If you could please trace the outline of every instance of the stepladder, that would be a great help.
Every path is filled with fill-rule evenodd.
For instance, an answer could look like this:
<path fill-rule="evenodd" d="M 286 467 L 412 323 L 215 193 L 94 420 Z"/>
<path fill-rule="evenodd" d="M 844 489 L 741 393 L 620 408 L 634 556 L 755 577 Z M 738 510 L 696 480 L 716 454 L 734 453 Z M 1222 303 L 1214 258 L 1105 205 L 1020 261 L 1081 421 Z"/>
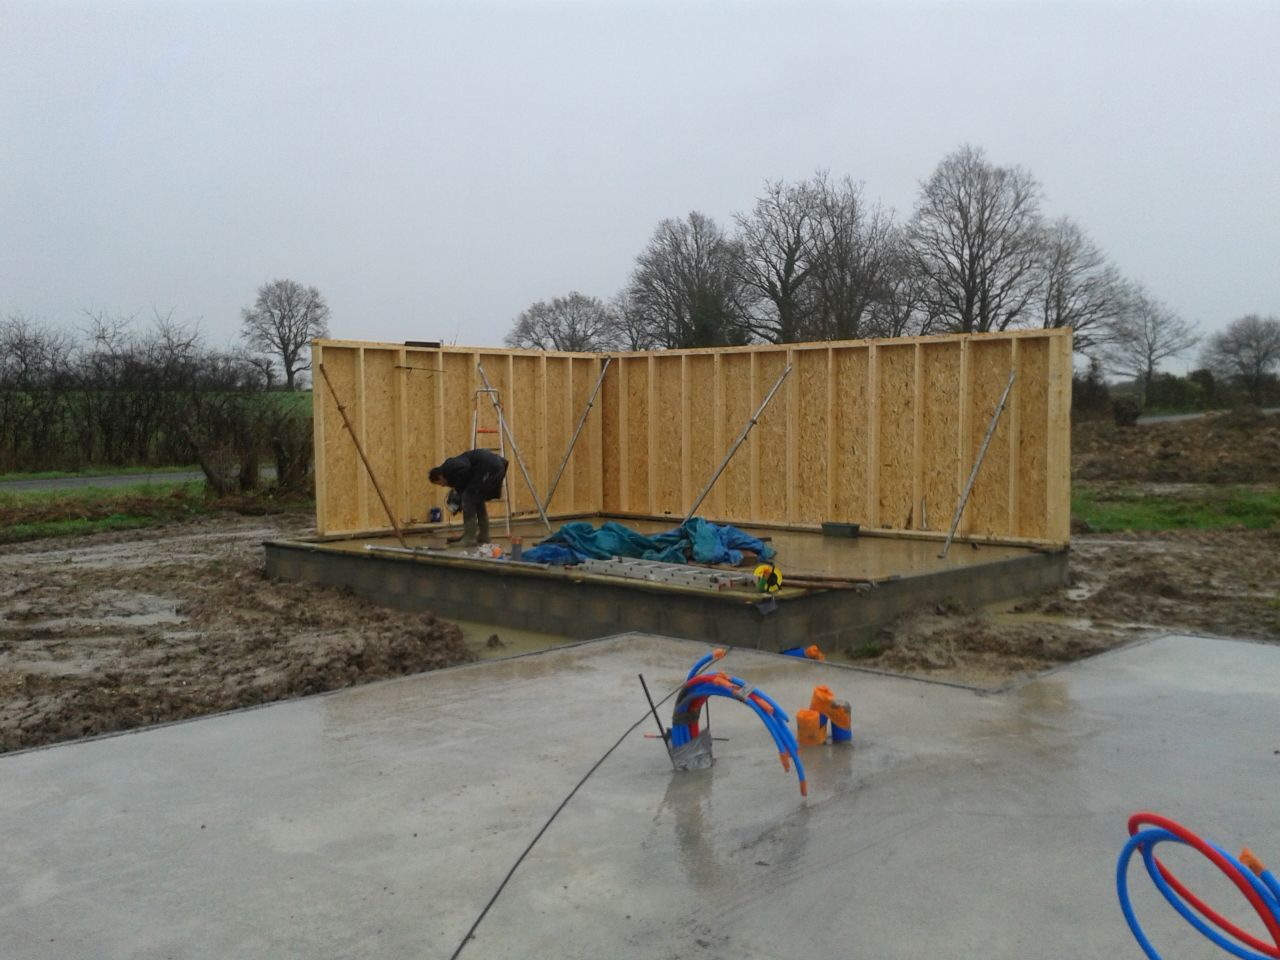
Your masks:
<path fill-rule="evenodd" d="M 508 459 L 504 434 L 498 419 L 498 412 L 501 408 L 501 398 L 498 389 L 490 387 L 481 387 L 474 392 L 471 437 L 471 449 L 489 449 L 504 459 Z M 510 490 L 509 477 L 504 477 L 502 484 L 502 499 L 505 509 L 505 518 L 506 535 L 509 540 L 511 536 L 512 503 Z"/>

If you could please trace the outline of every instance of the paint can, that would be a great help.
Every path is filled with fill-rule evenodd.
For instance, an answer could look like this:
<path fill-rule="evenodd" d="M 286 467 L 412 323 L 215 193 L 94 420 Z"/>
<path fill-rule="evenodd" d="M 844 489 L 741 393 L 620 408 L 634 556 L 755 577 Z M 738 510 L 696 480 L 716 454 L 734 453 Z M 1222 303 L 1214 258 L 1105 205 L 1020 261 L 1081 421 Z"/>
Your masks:
<path fill-rule="evenodd" d="M 442 510 L 438 507 L 431 507 L 429 511 L 429 522 L 434 523 L 440 523 L 442 520 Z"/>
<path fill-rule="evenodd" d="M 833 743 L 852 743 L 851 720 L 851 707 L 847 701 L 833 700 L 830 705 L 831 737 Z"/>
<path fill-rule="evenodd" d="M 797 710 L 796 719 L 798 731 L 797 740 L 800 746 L 824 745 L 826 739 L 825 729 L 820 725 L 819 720 L 820 715 L 814 710 Z"/>

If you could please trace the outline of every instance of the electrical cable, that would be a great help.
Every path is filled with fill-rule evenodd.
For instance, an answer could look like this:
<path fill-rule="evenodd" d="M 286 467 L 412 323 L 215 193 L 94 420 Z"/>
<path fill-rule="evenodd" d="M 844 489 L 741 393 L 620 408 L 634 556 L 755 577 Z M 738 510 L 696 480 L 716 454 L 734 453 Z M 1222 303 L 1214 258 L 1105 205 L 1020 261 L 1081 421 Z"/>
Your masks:
<path fill-rule="evenodd" d="M 640 726 L 649 719 L 650 715 L 645 714 L 628 728 L 618 739 L 592 766 L 582 777 L 551 814 L 508 871 L 459 944 L 450 956 L 450 960 L 456 960 L 474 936 L 477 929 L 507 885 L 516 871 L 557 817 L 579 790 L 612 753 Z M 657 702 L 661 706 L 682 688 L 676 688 Z"/>
<path fill-rule="evenodd" d="M 1123 914 L 1136 939 L 1150 960 L 1162 960 L 1137 920 L 1128 890 L 1127 873 L 1134 852 L 1138 851 L 1154 884 L 1171 906 L 1199 932 L 1222 949 L 1244 960 L 1275 960 L 1280 957 L 1280 881 L 1247 849 L 1237 858 L 1221 848 L 1204 840 L 1177 822 L 1154 813 L 1138 812 L 1131 817 L 1128 824 L 1130 836 L 1119 857 L 1116 873 L 1117 894 Z M 1154 854 L 1155 845 L 1167 841 L 1178 842 L 1197 850 L 1214 864 L 1244 895 L 1266 927 L 1273 943 L 1268 943 L 1250 934 L 1211 908 L 1188 889 Z"/>

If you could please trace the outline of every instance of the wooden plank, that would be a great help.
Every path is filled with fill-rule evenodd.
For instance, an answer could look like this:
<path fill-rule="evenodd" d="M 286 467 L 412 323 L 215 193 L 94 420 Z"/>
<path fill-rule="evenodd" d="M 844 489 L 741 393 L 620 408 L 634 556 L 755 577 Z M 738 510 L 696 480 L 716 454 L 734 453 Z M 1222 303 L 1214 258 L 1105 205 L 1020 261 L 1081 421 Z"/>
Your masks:
<path fill-rule="evenodd" d="M 970 352 L 974 337 L 964 335 L 960 341 L 960 372 L 957 433 L 957 447 L 955 495 L 946 512 L 948 530 L 972 467 L 973 410 L 971 396 L 971 365 Z M 956 529 L 957 535 L 962 534 L 968 529 L 963 522 Z"/>
<path fill-rule="evenodd" d="M 442 396 L 444 375 L 438 371 L 441 367 L 438 352 L 406 347 L 403 354 L 404 369 L 398 371 L 403 379 L 404 411 L 404 433 L 405 509 L 406 525 L 427 520 L 432 505 L 444 509 L 443 496 L 439 495 L 440 488 L 432 487 L 427 478 L 429 470 L 442 461 L 440 432 L 443 419 Z"/>
<path fill-rule="evenodd" d="M 357 433 L 356 441 L 367 451 L 368 447 L 368 438 L 365 419 L 365 347 L 360 347 L 355 352 L 355 361 L 353 371 L 353 387 L 354 397 L 349 414 L 352 427 Z M 364 463 L 358 459 L 357 451 L 356 475 L 354 479 L 357 500 L 356 507 L 357 524 L 366 528 L 371 527 L 374 522 L 380 523 L 385 519 L 380 517 L 375 522 L 370 520 L 370 498 L 375 495 Z"/>
<path fill-rule="evenodd" d="M 679 495 L 679 512 L 682 517 L 691 505 L 696 494 L 692 489 L 692 412 L 691 408 L 692 390 L 691 378 L 693 358 L 681 354 L 680 361 L 680 405 L 679 416 L 680 420 Z"/>
<path fill-rule="evenodd" d="M 384 349 L 362 348 L 363 359 L 360 382 L 363 401 L 361 405 L 362 441 L 369 466 L 377 480 L 377 486 L 366 470 L 363 484 L 365 496 L 364 515 L 369 526 L 392 525 L 377 491 L 379 485 L 393 511 L 403 499 L 398 486 L 398 462 L 400 458 L 396 387 L 399 372 L 395 369 L 399 356 L 399 348 Z M 404 513 L 395 516 L 396 523 L 403 523 Z"/>
<path fill-rule="evenodd" d="M 1048 538 L 1048 485 L 1047 454 L 1049 439 L 1049 389 L 1048 385 L 1050 342 L 1047 338 L 1033 341 L 1024 339 L 1018 343 L 1018 379 L 1013 399 L 1016 403 L 1020 441 L 1018 447 L 1017 521 L 1012 531 L 1015 536 Z"/>

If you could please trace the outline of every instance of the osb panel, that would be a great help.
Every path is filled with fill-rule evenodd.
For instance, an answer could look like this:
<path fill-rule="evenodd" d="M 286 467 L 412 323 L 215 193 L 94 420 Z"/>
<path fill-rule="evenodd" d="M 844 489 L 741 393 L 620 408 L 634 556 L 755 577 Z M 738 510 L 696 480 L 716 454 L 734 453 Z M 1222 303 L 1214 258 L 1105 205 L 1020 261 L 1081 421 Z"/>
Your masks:
<path fill-rule="evenodd" d="M 1015 529 L 1011 531 L 1016 537 L 1045 538 L 1047 529 L 1047 470 L 1046 457 L 1048 425 L 1048 359 L 1051 340 L 1021 340 L 1018 347 L 1017 376 L 1010 403 L 1017 403 L 1019 438 L 1016 460 L 1018 473 Z"/>
<path fill-rule="evenodd" d="M 518 355 L 511 359 L 513 382 L 510 392 L 504 389 L 502 395 L 504 410 L 516 447 L 512 450 L 508 444 L 507 458 L 510 463 L 508 479 L 514 510 L 518 512 L 536 510 L 536 504 L 520 470 L 516 454 L 517 449 L 529 474 L 539 499 L 545 495 L 548 479 L 544 468 L 546 444 L 544 438 L 543 410 L 544 386 L 541 360 L 538 356 Z"/>
<path fill-rule="evenodd" d="M 624 510 L 621 495 L 622 452 L 621 447 L 621 411 L 620 388 L 623 363 L 616 359 L 606 372 L 597 405 L 601 422 L 600 441 L 600 461 L 601 499 L 602 508 L 605 512 L 616 513 Z"/>
<path fill-rule="evenodd" d="M 390 524 L 390 520 L 378 493 L 379 486 L 391 510 L 396 511 L 402 481 L 398 469 L 400 438 L 398 408 L 395 385 L 398 350 L 364 349 L 363 400 L 362 420 L 357 427 L 363 431 L 362 444 L 378 487 L 365 469 L 363 479 L 365 485 L 365 513 L 361 526 L 374 527 Z M 404 517 L 396 515 L 396 523 L 402 522 Z"/>
<path fill-rule="evenodd" d="M 905 529 L 914 525 L 912 498 L 914 472 L 915 344 L 897 345 L 882 342 L 877 349 L 879 392 L 879 485 L 880 526 L 895 529 Z"/>
<path fill-rule="evenodd" d="M 623 428 L 626 432 L 628 455 L 623 467 L 627 472 L 627 488 L 623 510 L 630 512 L 649 512 L 649 470 L 652 453 L 649 442 L 649 357 L 633 357 L 620 360 L 626 368 L 626 420 Z"/>
<path fill-rule="evenodd" d="M 718 452 L 717 467 L 748 422 L 755 408 L 751 394 L 751 355 L 747 353 L 723 354 L 720 360 L 721 391 L 724 399 L 720 414 L 720 434 L 724 440 L 724 449 Z M 751 517 L 751 467 L 748 446 L 745 442 L 727 466 L 717 483 L 717 491 L 723 498 L 719 508 L 721 517 L 741 520 Z"/>
<path fill-rule="evenodd" d="M 959 453 L 960 412 L 955 398 L 959 397 L 960 377 L 960 344 L 956 342 L 922 344 L 921 365 L 924 401 L 921 413 L 921 468 L 922 472 L 921 493 L 924 504 L 918 507 L 923 513 L 917 524 L 920 529 L 948 530 L 960 493 L 957 477 L 960 472 Z"/>
<path fill-rule="evenodd" d="M 357 450 L 338 409 L 340 402 L 352 424 L 358 429 L 359 406 L 356 393 L 358 350 L 324 348 L 323 355 L 324 374 L 317 377 L 313 390 L 313 401 L 323 405 L 325 484 L 325 529 L 330 530 L 348 530 L 357 528 L 361 522 L 360 498 L 361 476 L 363 470 Z"/>
<path fill-rule="evenodd" d="M 544 434 L 540 445 L 543 464 L 540 468 L 542 477 L 539 488 L 544 500 L 551 495 L 551 485 L 564 458 L 573 426 L 570 410 L 572 405 L 570 374 L 571 362 L 568 358 L 548 356 L 545 360 L 545 383 L 543 389 L 545 416 Z M 573 474 L 567 467 L 561 476 L 552 501 L 545 504 L 548 513 L 564 512 L 573 499 Z"/>
<path fill-rule="evenodd" d="M 808 349 L 793 351 L 795 368 L 789 378 L 791 385 L 791 402 L 798 405 L 791 418 L 799 433 L 794 441 L 796 452 L 794 521 L 814 523 L 827 519 L 827 489 L 829 442 L 829 428 L 831 421 L 831 384 L 828 369 L 830 349 Z"/>
<path fill-rule="evenodd" d="M 865 522 L 867 446 L 867 369 L 868 349 L 864 347 L 834 347 L 832 360 L 833 432 L 830 507 L 828 519 L 846 522 Z"/>
<path fill-rule="evenodd" d="M 652 396 L 655 404 L 654 431 L 650 449 L 655 468 L 652 473 L 654 483 L 653 500 L 653 513 L 683 517 L 681 481 L 682 440 L 685 400 L 682 394 L 682 356 L 657 356 L 654 371 L 656 379 Z"/>
<path fill-rule="evenodd" d="M 689 452 L 688 479 L 690 487 L 687 502 L 682 503 L 681 516 L 686 512 L 707 484 L 727 449 L 728 441 L 716 443 L 716 363 L 714 355 L 689 355 L 688 360 L 688 388 L 686 419 L 689 431 L 687 445 Z M 706 517 L 714 514 L 715 496 L 713 492 L 699 507 L 698 515 Z"/>
<path fill-rule="evenodd" d="M 474 390 L 478 387 L 474 355 L 467 353 L 444 353 L 442 357 L 444 406 L 443 417 L 443 442 L 438 454 L 437 464 L 445 459 L 472 448 L 471 438 Z M 493 418 L 487 401 L 481 404 L 482 413 L 489 419 L 483 422 L 491 423 Z"/>
<path fill-rule="evenodd" d="M 975 481 L 959 527 L 960 532 L 984 536 L 1007 534 L 1009 507 L 1009 463 L 1010 423 L 1006 410 L 1000 418 Z M 972 424 L 968 449 L 963 452 L 963 473 L 967 482 L 1002 393 L 1006 387 L 1011 367 L 1011 346 L 1008 340 L 979 339 L 971 342 L 969 349 L 969 393 Z"/>
<path fill-rule="evenodd" d="M 765 521 L 786 522 L 788 510 L 788 401 L 790 392 L 793 388 L 789 383 L 795 375 L 794 368 L 763 412 L 753 432 L 757 434 L 758 500 L 753 516 Z M 764 399 L 786 367 L 787 355 L 785 351 L 767 351 L 756 354 L 755 394 L 752 398 L 752 414 Z"/>
<path fill-rule="evenodd" d="M 439 488 L 431 486 L 427 478 L 430 468 L 440 462 L 443 445 L 438 428 L 439 419 L 436 415 L 439 386 L 443 373 L 435 372 L 441 368 L 441 352 L 407 349 L 405 353 L 405 370 L 397 371 L 404 390 L 403 414 L 406 418 L 405 491 L 407 515 L 406 522 L 426 521 L 431 506 L 443 507 L 443 498 L 438 495 Z"/>

